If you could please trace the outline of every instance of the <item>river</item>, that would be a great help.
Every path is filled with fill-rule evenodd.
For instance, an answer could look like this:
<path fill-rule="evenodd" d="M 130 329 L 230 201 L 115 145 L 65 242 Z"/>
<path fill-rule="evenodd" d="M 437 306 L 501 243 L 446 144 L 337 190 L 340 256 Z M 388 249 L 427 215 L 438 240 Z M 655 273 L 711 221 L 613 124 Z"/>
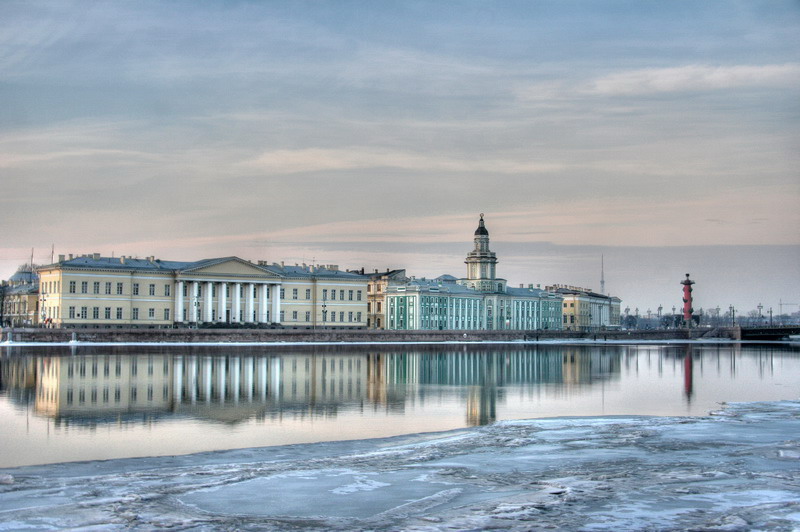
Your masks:
<path fill-rule="evenodd" d="M 118 346 L 28 347 L 0 347 L 0 467 L 143 456 L 181 455 L 197 452 L 325 441 L 361 439 L 440 431 L 492 423 L 499 420 L 576 416 L 704 416 L 724 402 L 791 400 L 800 398 L 800 348 L 797 344 L 697 343 L 690 344 L 478 346 L 474 345 L 362 347 L 354 346 L 284 348 L 245 346 L 201 347 Z"/>

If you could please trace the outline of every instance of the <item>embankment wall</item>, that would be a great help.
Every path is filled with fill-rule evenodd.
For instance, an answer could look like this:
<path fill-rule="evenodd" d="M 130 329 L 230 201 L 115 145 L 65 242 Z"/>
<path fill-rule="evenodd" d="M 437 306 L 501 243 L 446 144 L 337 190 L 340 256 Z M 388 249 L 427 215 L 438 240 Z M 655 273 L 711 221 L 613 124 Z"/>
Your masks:
<path fill-rule="evenodd" d="M 0 341 L 18 343 L 64 343 L 72 341 L 102 343 L 134 342 L 139 343 L 267 343 L 294 342 L 342 342 L 379 343 L 396 342 L 400 343 L 419 342 L 429 343 L 448 342 L 507 342 L 551 340 L 684 340 L 709 337 L 738 339 L 736 328 L 719 328 L 712 331 L 700 329 L 684 330 L 606 331 L 591 332 L 557 331 L 393 331 L 350 329 L 111 329 L 19 329 L 3 329 Z"/>

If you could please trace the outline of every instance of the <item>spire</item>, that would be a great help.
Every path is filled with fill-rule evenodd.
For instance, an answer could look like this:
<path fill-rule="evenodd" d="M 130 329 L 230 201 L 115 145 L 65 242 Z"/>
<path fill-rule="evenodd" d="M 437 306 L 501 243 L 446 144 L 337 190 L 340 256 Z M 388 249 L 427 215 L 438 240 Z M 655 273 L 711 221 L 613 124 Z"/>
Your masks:
<path fill-rule="evenodd" d="M 484 235 L 488 236 L 489 234 L 484 224 L 484 215 L 485 214 L 481 213 L 478 227 L 475 232 L 475 236 Z"/>

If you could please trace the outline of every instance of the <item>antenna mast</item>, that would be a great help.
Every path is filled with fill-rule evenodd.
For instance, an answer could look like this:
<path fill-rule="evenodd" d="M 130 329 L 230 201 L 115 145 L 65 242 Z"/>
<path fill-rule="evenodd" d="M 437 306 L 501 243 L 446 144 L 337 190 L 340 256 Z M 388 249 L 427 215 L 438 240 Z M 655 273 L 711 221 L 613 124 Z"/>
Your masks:
<path fill-rule="evenodd" d="M 601 271 L 600 290 L 601 294 L 605 295 L 606 294 L 605 289 L 604 268 L 604 256 L 605 255 L 601 254 Z"/>

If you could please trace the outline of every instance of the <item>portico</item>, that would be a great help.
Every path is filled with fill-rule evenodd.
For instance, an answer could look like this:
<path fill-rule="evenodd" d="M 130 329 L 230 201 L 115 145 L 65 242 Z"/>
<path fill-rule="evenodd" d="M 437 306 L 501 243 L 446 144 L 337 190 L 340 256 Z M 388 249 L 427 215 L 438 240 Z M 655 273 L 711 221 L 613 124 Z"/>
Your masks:
<path fill-rule="evenodd" d="M 175 281 L 175 323 L 239 323 L 262 324 L 279 322 L 281 306 L 280 295 L 281 279 L 263 269 L 235 257 L 219 259 L 210 264 L 203 264 L 178 272 Z"/>

